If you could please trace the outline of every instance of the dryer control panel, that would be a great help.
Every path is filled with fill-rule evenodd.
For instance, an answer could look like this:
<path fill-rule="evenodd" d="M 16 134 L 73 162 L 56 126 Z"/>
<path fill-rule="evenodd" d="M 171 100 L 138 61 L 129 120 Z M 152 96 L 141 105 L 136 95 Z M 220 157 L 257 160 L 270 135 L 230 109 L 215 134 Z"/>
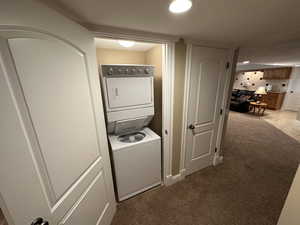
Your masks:
<path fill-rule="evenodd" d="M 101 65 L 101 67 L 102 75 L 106 77 L 131 77 L 129 76 L 136 77 L 145 77 L 154 76 L 154 66 L 146 65 Z"/>

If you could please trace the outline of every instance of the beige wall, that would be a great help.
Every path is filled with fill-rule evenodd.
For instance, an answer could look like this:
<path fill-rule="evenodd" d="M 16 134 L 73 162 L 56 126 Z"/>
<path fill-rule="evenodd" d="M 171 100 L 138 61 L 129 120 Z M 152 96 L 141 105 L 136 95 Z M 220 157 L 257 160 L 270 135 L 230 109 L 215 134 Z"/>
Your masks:
<path fill-rule="evenodd" d="M 159 45 L 147 51 L 145 55 L 146 55 L 146 64 L 152 65 L 155 66 L 154 87 L 154 98 L 155 114 L 150 124 L 150 128 L 154 131 L 159 135 L 162 136 L 162 47 L 163 46 Z"/>
<path fill-rule="evenodd" d="M 240 72 L 236 74 L 234 83 L 233 88 L 236 89 L 240 89 L 244 90 L 244 89 L 248 90 L 255 91 L 257 88 L 262 86 L 267 87 L 267 84 L 272 86 L 272 91 L 281 92 L 286 92 L 288 88 L 289 83 L 289 79 L 277 80 L 272 80 L 268 79 L 268 80 L 263 79 L 263 74 L 265 74 L 261 71 L 251 71 L 247 72 Z"/>
<path fill-rule="evenodd" d="M 174 106 L 173 119 L 173 147 L 172 170 L 172 175 L 175 175 L 179 173 L 180 169 L 181 144 L 182 117 L 183 113 L 183 106 L 185 75 L 186 53 L 186 46 L 183 40 L 181 40 L 175 44 L 175 70 L 174 93 L 174 103 L 173 108 Z"/>
<path fill-rule="evenodd" d="M 140 64 L 153 65 L 155 66 L 154 87 L 154 93 L 155 113 L 154 117 L 149 126 L 153 130 L 159 135 L 162 136 L 162 46 L 158 45 L 147 51 L 118 50 L 112 49 L 97 48 L 97 59 L 99 64 Z"/>
<path fill-rule="evenodd" d="M 111 49 L 97 48 L 97 56 L 98 64 L 145 64 L 146 59 L 145 52 L 139 51 L 118 50 Z"/>

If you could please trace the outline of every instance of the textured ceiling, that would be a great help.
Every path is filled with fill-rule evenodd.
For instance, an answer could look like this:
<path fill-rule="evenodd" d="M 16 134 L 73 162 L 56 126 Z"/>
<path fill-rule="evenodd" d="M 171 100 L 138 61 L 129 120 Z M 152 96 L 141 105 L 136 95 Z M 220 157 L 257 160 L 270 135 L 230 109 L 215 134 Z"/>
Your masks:
<path fill-rule="evenodd" d="M 294 42 L 284 43 L 266 47 L 252 48 L 241 48 L 239 56 L 239 62 L 246 61 L 250 60 L 250 64 L 243 65 L 239 65 L 239 69 L 251 69 L 251 67 L 255 68 L 259 68 L 259 64 L 263 69 L 264 65 L 279 66 L 300 66 L 300 42 L 296 41 Z"/>
<path fill-rule="evenodd" d="M 237 46 L 241 47 L 239 61 L 250 60 L 252 64 L 257 64 L 300 65 L 300 0 L 271 0 L 267 1 L 257 0 L 193 0 L 193 6 L 191 10 L 185 13 L 177 15 L 173 14 L 168 11 L 169 0 L 84 0 L 39 0 L 53 7 L 80 23 L 91 27 L 104 26 L 147 32 L 164 34 L 199 41 Z"/>
<path fill-rule="evenodd" d="M 241 46 L 263 46 L 283 42 L 300 40 L 300 15 L 299 11 L 300 5 L 300 0 L 271 0 L 267 1 L 257 0 L 193 0 L 193 6 L 191 10 L 183 14 L 175 15 L 168 11 L 169 0 L 84 0 L 55 0 L 57 4 L 79 21 L 84 24 L 89 24 L 110 26 L 150 32 L 174 35 L 195 40 L 208 41 Z"/>

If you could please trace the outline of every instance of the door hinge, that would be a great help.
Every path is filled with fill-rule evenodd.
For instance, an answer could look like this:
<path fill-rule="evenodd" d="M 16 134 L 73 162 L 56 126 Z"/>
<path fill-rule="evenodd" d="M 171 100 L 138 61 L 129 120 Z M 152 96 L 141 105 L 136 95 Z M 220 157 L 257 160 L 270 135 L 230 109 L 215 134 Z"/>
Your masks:
<path fill-rule="evenodd" d="M 223 113 L 223 109 L 220 109 L 220 115 L 224 114 Z"/>
<path fill-rule="evenodd" d="M 215 149 L 215 153 L 216 153 L 218 149 L 217 150 L 217 146 Z"/>
<path fill-rule="evenodd" d="M 227 62 L 226 65 L 226 69 L 229 69 L 230 65 L 230 62 Z"/>

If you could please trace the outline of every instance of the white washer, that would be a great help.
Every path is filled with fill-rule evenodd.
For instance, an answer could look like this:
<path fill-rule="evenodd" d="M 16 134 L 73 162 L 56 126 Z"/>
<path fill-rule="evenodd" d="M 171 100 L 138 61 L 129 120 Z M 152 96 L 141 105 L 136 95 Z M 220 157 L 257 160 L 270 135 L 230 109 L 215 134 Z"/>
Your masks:
<path fill-rule="evenodd" d="M 160 184 L 161 184 L 161 139 L 158 135 L 148 128 L 144 128 L 143 130 L 127 135 L 109 135 L 109 140 L 111 145 L 113 156 L 113 162 L 115 174 L 118 198 L 121 201 L 126 199 Z"/>

